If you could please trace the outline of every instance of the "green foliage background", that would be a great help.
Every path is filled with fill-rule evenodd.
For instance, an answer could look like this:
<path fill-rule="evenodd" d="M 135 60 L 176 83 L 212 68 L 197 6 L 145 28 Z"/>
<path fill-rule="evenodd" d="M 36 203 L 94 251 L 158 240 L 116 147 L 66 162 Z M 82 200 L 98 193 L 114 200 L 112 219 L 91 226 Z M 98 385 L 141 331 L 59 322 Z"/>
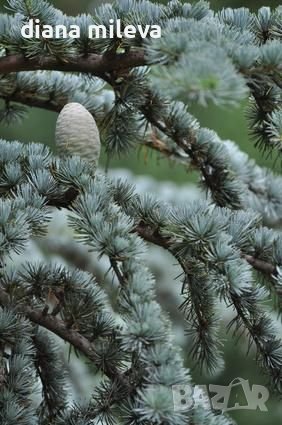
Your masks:
<path fill-rule="evenodd" d="M 246 105 L 242 104 L 240 108 L 230 110 L 214 107 L 203 108 L 194 107 L 192 112 L 200 121 L 202 125 L 214 129 L 219 133 L 220 137 L 233 140 L 240 145 L 241 149 L 249 153 L 258 163 L 281 171 L 281 163 L 274 164 L 274 158 L 265 158 L 254 146 L 253 142 L 249 136 L 245 118 L 246 112 Z M 132 152 L 129 158 L 110 158 L 110 167 L 119 167 L 130 168 L 135 174 L 148 174 L 158 179 L 174 181 L 182 185 L 188 182 L 196 181 L 197 176 L 189 174 L 179 167 L 172 166 L 167 160 L 159 158 L 153 153 L 143 149 L 138 152 Z M 256 367 L 251 357 L 245 358 L 246 349 L 240 344 L 234 349 L 234 343 L 227 340 L 225 357 L 226 363 L 225 372 L 214 378 L 200 376 L 195 370 L 194 375 L 197 383 L 215 383 L 221 385 L 228 385 L 235 377 L 249 378 L 250 384 L 265 384 L 265 379 Z M 39 110 L 35 108 L 30 110 L 29 118 L 20 125 L 11 127 L 1 127 L 0 137 L 9 140 L 32 141 L 41 142 L 54 148 L 54 134 L 56 118 L 56 114 L 51 112 Z M 250 424 L 263 425 L 269 424 L 274 425 L 281 425 L 282 409 L 281 402 L 277 400 L 271 400 L 267 403 L 268 413 L 248 411 L 243 410 L 235 412 L 233 416 L 240 425 Z M 218 9 L 222 7 L 248 7 L 254 10 L 262 6 L 278 7 L 280 0 L 212 0 L 211 4 L 214 9 Z M 69 14 L 75 14 L 91 10 L 102 1 L 91 2 L 87 0 L 52 0 L 54 5 Z M 0 11 L 4 10 L 4 1 L 0 0 Z M 103 165 L 107 159 L 103 156 Z"/>

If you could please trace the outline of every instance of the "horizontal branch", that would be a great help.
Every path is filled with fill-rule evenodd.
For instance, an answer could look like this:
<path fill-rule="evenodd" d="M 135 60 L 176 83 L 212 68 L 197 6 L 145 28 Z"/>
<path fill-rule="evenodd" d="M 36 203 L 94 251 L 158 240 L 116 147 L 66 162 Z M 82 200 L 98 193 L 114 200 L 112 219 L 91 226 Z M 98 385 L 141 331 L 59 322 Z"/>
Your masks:
<path fill-rule="evenodd" d="M 50 70 L 54 70 L 66 72 L 73 72 L 86 73 L 101 77 L 107 73 L 129 69 L 140 66 L 144 66 L 145 64 L 144 52 L 141 50 L 133 50 L 127 53 L 114 53 L 101 55 L 95 54 L 89 54 L 88 56 L 78 55 L 63 61 L 58 58 L 51 56 L 42 56 L 30 59 L 21 54 L 6 56 L 0 58 L 0 74 L 6 74 L 23 71 Z"/>
<path fill-rule="evenodd" d="M 165 249 L 170 250 L 173 244 L 173 240 L 168 237 L 164 237 L 160 234 L 158 230 L 152 228 L 146 224 L 140 223 L 136 226 L 135 230 L 139 235 L 141 237 L 145 240 L 161 247 Z M 244 258 L 253 268 L 267 276 L 271 278 L 277 275 L 277 270 L 275 265 L 246 254 L 242 254 L 242 258 Z"/>
<path fill-rule="evenodd" d="M 36 107 L 42 109 L 59 113 L 65 104 L 66 103 L 56 101 L 56 100 L 50 98 L 49 100 L 44 100 L 40 97 L 36 97 L 36 93 L 31 91 L 30 92 L 16 91 L 12 94 L 8 94 L 10 95 L 0 93 L 0 99 L 9 102 L 14 102 L 31 107 Z M 68 100 L 65 101 L 68 102 Z"/>
<path fill-rule="evenodd" d="M 71 344 L 87 357 L 88 359 L 93 360 L 94 354 L 94 348 L 92 344 L 83 336 L 76 331 L 69 329 L 65 323 L 61 320 L 51 315 L 41 311 L 37 310 L 33 310 L 30 306 L 24 305 L 18 305 L 17 310 L 20 313 L 24 314 L 28 318 L 34 323 L 40 325 L 49 330 L 55 334 Z M 4 290 L 0 288 L 0 304 L 4 307 L 10 305 L 10 297 Z"/>
<path fill-rule="evenodd" d="M 268 276 L 275 276 L 277 275 L 277 271 L 276 267 L 272 264 L 256 258 L 252 256 L 248 255 L 243 255 L 243 256 L 250 265 L 255 269 Z"/>
<path fill-rule="evenodd" d="M 173 244 L 173 240 L 169 237 L 165 237 L 160 234 L 159 229 L 155 229 L 143 222 L 141 222 L 135 227 L 134 231 L 139 234 L 140 237 L 147 241 L 164 248 L 165 249 L 170 250 Z M 277 270 L 275 265 L 259 259 L 250 255 L 244 254 L 242 252 L 242 257 L 255 269 L 270 278 L 274 278 L 277 274 Z M 60 200 L 57 206 L 56 202 L 57 201 L 53 199 L 49 201 L 47 200 L 48 205 L 61 208 L 62 207 L 68 208 L 68 207 L 75 199 L 78 194 L 75 188 L 70 188 L 66 193 L 66 200 Z"/>
<path fill-rule="evenodd" d="M 64 100 L 61 96 L 57 99 L 53 99 L 45 100 L 41 98 L 36 96 L 36 91 L 27 91 L 17 90 L 12 94 L 0 94 L 0 99 L 3 99 L 4 101 L 20 103 L 29 107 L 34 107 L 42 109 L 59 113 L 65 105 L 65 104 L 72 99 L 66 99 Z M 159 153 L 163 156 L 170 160 L 177 161 L 177 163 L 182 164 L 187 170 L 191 162 L 189 156 L 183 151 L 179 148 L 177 149 L 170 147 L 162 140 L 156 136 L 155 131 L 152 131 L 148 136 L 139 143 Z M 95 120 L 97 118 L 94 116 Z"/>
<path fill-rule="evenodd" d="M 95 364 L 97 363 L 97 359 L 94 344 L 77 331 L 69 328 L 64 321 L 50 314 L 46 314 L 46 312 L 34 309 L 28 305 L 24 304 L 17 304 L 16 310 L 18 313 L 23 315 L 33 323 L 42 326 L 72 345 L 74 347 L 83 354 L 91 361 Z M 129 392 L 133 390 L 128 377 L 124 374 L 120 374 L 120 372 L 112 367 L 108 370 L 102 370 L 112 381 L 122 383 L 124 388 L 127 388 Z M 6 307 L 12 304 L 9 296 L 6 291 L 0 288 L 0 306 Z M 12 308 L 15 308 L 14 304 Z"/>

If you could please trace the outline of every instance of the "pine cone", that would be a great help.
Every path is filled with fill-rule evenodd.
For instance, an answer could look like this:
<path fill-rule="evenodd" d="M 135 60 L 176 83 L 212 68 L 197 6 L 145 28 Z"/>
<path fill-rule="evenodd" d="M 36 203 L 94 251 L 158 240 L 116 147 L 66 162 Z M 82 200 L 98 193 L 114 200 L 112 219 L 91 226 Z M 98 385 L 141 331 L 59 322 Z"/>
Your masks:
<path fill-rule="evenodd" d="M 60 113 L 57 120 L 55 137 L 56 141 L 56 145 L 61 156 L 68 155 L 76 155 L 89 162 L 94 165 L 95 169 L 97 167 L 100 154 L 100 140 L 99 131 L 93 117 L 83 105 L 74 102 L 66 104 Z"/>

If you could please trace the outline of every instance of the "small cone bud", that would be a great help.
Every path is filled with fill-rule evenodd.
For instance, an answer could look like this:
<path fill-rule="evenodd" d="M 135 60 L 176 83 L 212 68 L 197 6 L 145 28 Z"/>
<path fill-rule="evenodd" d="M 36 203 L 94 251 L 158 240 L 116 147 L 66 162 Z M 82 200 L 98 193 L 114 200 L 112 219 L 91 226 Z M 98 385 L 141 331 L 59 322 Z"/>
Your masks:
<path fill-rule="evenodd" d="M 61 156 L 68 155 L 75 155 L 79 156 L 84 160 L 90 162 L 96 168 L 98 164 L 100 153 L 100 140 L 99 131 L 93 117 L 83 105 L 74 102 L 66 104 L 60 113 L 57 120 L 55 138 L 58 151 Z"/>

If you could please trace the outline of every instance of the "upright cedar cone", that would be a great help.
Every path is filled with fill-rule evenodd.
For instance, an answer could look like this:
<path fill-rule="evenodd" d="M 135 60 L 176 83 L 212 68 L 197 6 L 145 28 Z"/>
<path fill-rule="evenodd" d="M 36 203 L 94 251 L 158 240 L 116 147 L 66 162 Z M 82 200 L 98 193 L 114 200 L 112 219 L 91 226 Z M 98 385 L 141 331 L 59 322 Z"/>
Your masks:
<path fill-rule="evenodd" d="M 55 137 L 58 150 L 61 155 L 76 155 L 89 162 L 94 165 L 95 169 L 97 167 L 100 154 L 100 140 L 99 131 L 93 117 L 83 105 L 74 102 L 66 104 L 60 113 L 57 120 Z"/>

